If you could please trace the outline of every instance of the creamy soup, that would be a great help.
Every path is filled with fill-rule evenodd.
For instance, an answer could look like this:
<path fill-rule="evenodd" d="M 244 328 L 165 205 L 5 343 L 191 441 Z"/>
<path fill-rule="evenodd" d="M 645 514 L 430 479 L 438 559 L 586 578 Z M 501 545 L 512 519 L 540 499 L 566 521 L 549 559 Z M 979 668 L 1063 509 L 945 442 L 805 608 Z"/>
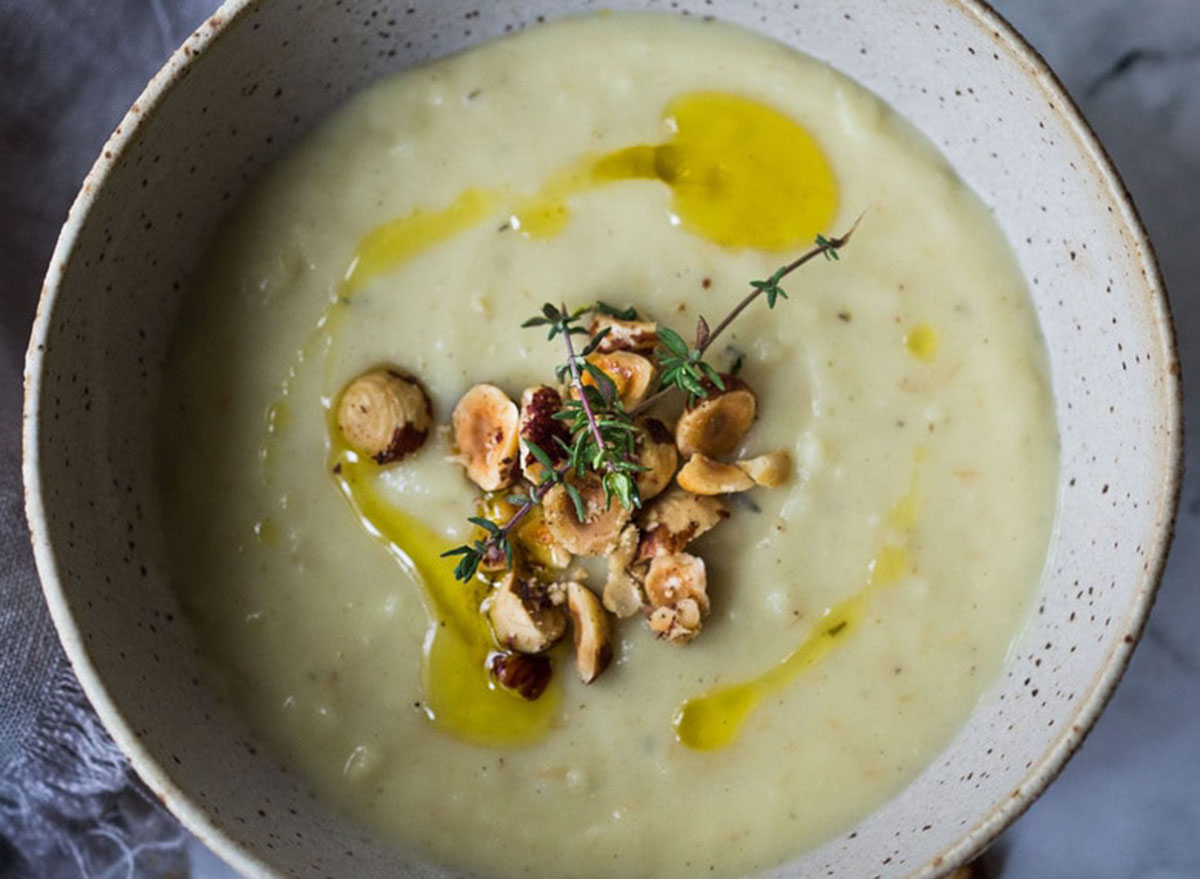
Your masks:
<path fill-rule="evenodd" d="M 178 589 L 212 665 L 253 728 L 327 800 L 401 847 L 455 868 L 491 876 L 740 876 L 774 866 L 850 826 L 897 792 L 945 746 L 999 670 L 1035 591 L 1054 510 L 1058 445 L 1040 336 L 1020 273 L 988 210 L 923 139 L 877 99 L 831 69 L 768 40 L 721 24 L 661 16 L 604 15 L 554 23 L 379 82 L 350 102 L 261 178 L 223 227 L 185 310 L 162 412 L 162 476 Z M 365 369 L 392 363 L 421 378 L 441 425 L 468 386 L 490 380 L 512 394 L 550 379 L 563 351 L 520 323 L 547 302 L 631 304 L 688 336 L 700 313 L 715 321 L 758 279 L 863 216 L 839 260 L 817 259 L 783 282 L 789 298 L 748 308 L 710 354 L 721 369 L 738 356 L 760 410 L 740 453 L 787 449 L 795 465 L 784 487 L 747 492 L 729 520 L 694 544 L 707 563 L 712 612 L 700 637 L 684 647 L 657 640 L 638 618 L 617 623 L 613 667 L 587 687 L 572 672 L 569 645 L 554 651 L 555 681 L 535 703 L 490 686 L 483 662 L 491 646 L 477 608 L 487 586 L 456 583 L 441 552 L 470 538 L 476 494 L 438 430 L 418 453 L 386 468 L 352 458 L 329 425 L 340 388 Z"/>

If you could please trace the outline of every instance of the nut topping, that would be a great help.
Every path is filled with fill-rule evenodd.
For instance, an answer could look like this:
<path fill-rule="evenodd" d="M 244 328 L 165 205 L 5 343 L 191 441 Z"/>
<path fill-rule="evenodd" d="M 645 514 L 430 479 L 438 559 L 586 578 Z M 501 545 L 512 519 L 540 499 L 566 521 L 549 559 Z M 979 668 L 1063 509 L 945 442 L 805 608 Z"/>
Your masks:
<path fill-rule="evenodd" d="M 757 485 L 769 488 L 774 488 L 783 485 L 788 480 L 791 470 L 791 458 L 785 450 L 778 450 L 756 457 L 737 461 L 736 465 L 752 478 Z"/>
<path fill-rule="evenodd" d="M 755 481 L 741 468 L 733 464 L 728 464 L 714 460 L 703 454 L 698 453 L 693 455 L 680 470 L 676 478 L 679 485 L 686 490 L 701 495 L 718 495 L 745 491 L 755 486 Z"/>
<path fill-rule="evenodd" d="M 679 457 L 670 432 L 658 419 L 646 417 L 638 420 L 637 425 L 643 429 L 639 441 L 637 464 L 647 469 L 638 472 L 635 476 L 641 500 L 645 502 L 661 493 L 670 483 L 678 466 Z"/>
<path fill-rule="evenodd" d="M 732 375 L 721 375 L 726 388 L 723 392 L 710 383 L 707 387 L 708 395 L 696 401 L 685 409 L 676 426 L 675 438 L 680 454 L 690 456 L 698 453 L 710 456 L 724 455 L 735 450 L 750 429 L 756 415 L 757 399 L 745 382 Z"/>
<path fill-rule="evenodd" d="M 564 549 L 577 555 L 588 556 L 604 555 L 615 547 L 621 531 L 633 513 L 614 498 L 608 503 L 600 479 L 589 479 L 576 486 L 582 498 L 585 516 L 581 522 L 574 503 L 563 484 L 556 485 L 545 494 L 542 504 L 550 533 Z"/>
<path fill-rule="evenodd" d="M 432 423 L 432 407 L 427 393 L 418 381 L 393 369 L 382 368 L 367 372 L 352 381 L 342 393 L 337 412 L 337 425 L 346 442 L 356 451 L 371 458 L 381 465 L 396 461 L 420 448 L 425 441 Z"/>
<path fill-rule="evenodd" d="M 576 667 L 582 682 L 588 685 L 605 670 L 612 660 L 611 629 L 608 617 L 599 600 L 591 590 L 577 582 L 568 582 L 567 587 L 568 608 L 572 619 Z"/>
<path fill-rule="evenodd" d="M 621 533 L 616 547 L 608 556 L 608 573 L 603 593 L 603 601 L 604 607 L 622 619 L 632 616 L 643 608 L 645 601 L 640 584 L 630 570 L 639 544 L 640 533 L 636 525 L 627 525 Z"/>
<path fill-rule="evenodd" d="M 469 478 L 484 491 L 494 491 L 510 485 L 514 478 L 515 464 L 518 452 L 519 414 L 517 407 L 502 390 L 491 384 L 482 383 L 475 385 L 466 392 L 455 407 L 452 417 L 458 459 L 465 467 Z"/>
<path fill-rule="evenodd" d="M 600 343 L 597 350 L 602 353 L 610 353 L 620 350 L 644 353 L 651 353 L 658 343 L 657 326 L 654 321 L 642 320 L 624 320 L 597 312 L 589 325 L 589 332 L 593 337 L 606 329 L 610 331 Z"/>
<path fill-rule="evenodd" d="M 655 609 L 648 618 L 648 625 L 659 637 L 675 644 L 682 645 L 687 643 L 699 634 L 703 614 L 698 603 L 691 599 L 683 599 L 678 603 L 665 607 Z"/>
<path fill-rule="evenodd" d="M 647 506 L 641 517 L 642 536 L 635 560 L 639 562 L 656 556 L 680 553 L 692 541 L 710 530 L 730 515 L 729 511 L 722 501 L 714 497 L 694 495 L 678 487 L 671 487 Z"/>
<path fill-rule="evenodd" d="M 593 353 L 587 357 L 587 361 L 597 367 L 611 379 L 626 411 L 632 410 L 645 398 L 655 376 L 655 367 L 649 359 L 639 354 L 626 351 L 616 351 L 607 354 Z M 584 385 L 595 385 L 596 381 L 590 374 L 585 372 L 582 379 Z"/>
<path fill-rule="evenodd" d="M 677 644 L 687 643 L 700 632 L 702 618 L 709 613 L 706 572 L 703 560 L 685 552 L 672 555 L 657 556 L 651 562 L 645 581 L 646 593 L 654 609 L 648 619 L 649 627 L 663 638 Z"/>
<path fill-rule="evenodd" d="M 550 682 L 552 674 L 551 662 L 545 656 L 532 656 L 519 653 L 500 653 L 493 656 L 490 665 L 491 675 L 496 682 L 508 689 L 513 690 L 527 700 L 534 701 L 540 697 Z"/>
<path fill-rule="evenodd" d="M 488 615 L 498 642 L 508 649 L 525 654 L 537 654 L 545 651 L 562 637 L 566 628 L 566 619 L 561 609 L 553 604 L 544 586 L 536 582 L 518 579 L 514 572 L 510 572 L 500 583 L 491 596 Z"/>

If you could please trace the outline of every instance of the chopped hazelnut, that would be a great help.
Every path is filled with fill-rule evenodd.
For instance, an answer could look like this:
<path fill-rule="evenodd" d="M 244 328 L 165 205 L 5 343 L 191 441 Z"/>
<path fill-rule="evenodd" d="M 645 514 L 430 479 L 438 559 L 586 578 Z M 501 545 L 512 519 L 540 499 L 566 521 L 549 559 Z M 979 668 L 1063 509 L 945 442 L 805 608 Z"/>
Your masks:
<path fill-rule="evenodd" d="M 639 544 L 640 533 L 636 525 L 626 525 L 621 533 L 617 545 L 607 558 L 608 564 L 608 573 L 603 593 L 603 604 L 606 609 L 623 619 L 634 615 L 644 606 L 645 600 L 640 583 L 630 570 Z"/>
<path fill-rule="evenodd" d="M 700 453 L 695 453 L 680 470 L 676 478 L 679 485 L 686 490 L 701 495 L 712 495 L 727 494 L 745 491 L 755 486 L 755 481 L 741 468 L 733 464 L 728 464 L 714 460 Z"/>
<path fill-rule="evenodd" d="M 672 604 L 683 598 L 690 598 L 696 601 L 706 616 L 709 610 L 707 591 L 706 568 L 702 559 L 687 553 L 678 553 L 673 555 L 655 557 L 651 562 L 645 581 L 645 590 L 652 606 L 656 608 Z"/>
<path fill-rule="evenodd" d="M 756 397 L 745 382 L 732 375 L 722 375 L 725 391 L 720 390 L 710 383 L 705 383 L 709 395 L 695 401 L 685 409 L 676 426 L 675 439 L 681 455 L 688 456 L 698 453 L 710 456 L 722 455 L 733 451 L 742 441 L 753 423 L 757 409 Z"/>
<path fill-rule="evenodd" d="M 641 355 L 626 351 L 616 351 L 606 354 L 596 352 L 587 356 L 587 362 L 600 370 L 611 379 L 624 407 L 629 412 L 645 399 L 655 376 L 655 367 L 649 359 Z M 584 385 L 595 385 L 596 381 L 590 373 L 584 372 L 582 378 Z"/>
<path fill-rule="evenodd" d="M 566 626 L 566 619 L 561 609 L 553 604 L 545 587 L 535 581 L 521 580 L 511 571 L 498 585 L 490 599 L 488 615 L 498 642 L 506 648 L 520 653 L 533 654 L 544 652 L 563 636 Z"/>
<path fill-rule="evenodd" d="M 582 681 L 586 684 L 590 683 L 606 669 L 612 660 L 611 629 L 608 617 L 599 600 L 591 590 L 577 582 L 569 582 L 567 586 L 568 608 L 572 619 L 576 667 Z"/>
<path fill-rule="evenodd" d="M 657 556 L 651 562 L 645 581 L 645 590 L 653 609 L 648 619 L 649 626 L 657 634 L 673 643 L 684 644 L 699 634 L 703 617 L 709 613 L 706 572 L 703 560 L 685 552 L 673 555 Z"/>
<path fill-rule="evenodd" d="M 337 411 L 338 428 L 348 444 L 356 451 L 370 457 L 381 465 L 393 462 L 419 449 L 426 439 L 432 423 L 432 407 L 427 393 L 416 379 L 388 367 L 367 372 L 352 381 L 342 392 Z"/>
<path fill-rule="evenodd" d="M 500 653 L 493 656 L 490 665 L 491 673 L 496 682 L 508 689 L 513 690 L 527 700 L 534 701 L 540 697 L 550 682 L 552 674 L 551 662 L 545 656 L 532 656 L 519 653 Z"/>
<path fill-rule="evenodd" d="M 593 337 L 606 329 L 610 330 L 596 349 L 602 353 L 609 353 L 620 350 L 644 353 L 652 352 L 658 343 L 656 322 L 645 320 L 623 320 L 612 316 L 596 313 L 589 326 L 589 331 Z"/>
<path fill-rule="evenodd" d="M 603 487 L 598 479 L 589 479 L 576 486 L 582 498 L 585 516 L 581 522 L 577 510 L 568 492 L 562 484 L 554 486 L 544 496 L 542 505 L 550 533 L 564 549 L 577 555 L 596 556 L 609 552 L 616 544 L 621 531 L 632 515 L 617 498 L 606 499 Z"/>
<path fill-rule="evenodd" d="M 638 426 L 643 429 L 638 439 L 637 463 L 646 469 L 637 472 L 636 479 L 640 497 L 643 502 L 647 501 L 661 493 L 670 483 L 678 466 L 678 455 L 671 433 L 657 418 L 638 418 Z"/>
<path fill-rule="evenodd" d="M 681 552 L 693 540 L 710 530 L 729 516 L 729 511 L 722 501 L 714 497 L 694 495 L 676 486 L 666 491 L 645 508 L 640 518 L 640 524 L 643 533 L 636 555 L 636 561 L 642 561 L 660 555 L 671 555 Z"/>
<path fill-rule="evenodd" d="M 789 479 L 791 468 L 791 458 L 785 450 L 777 450 L 772 452 L 752 458 L 737 461 L 736 465 L 752 478 L 757 485 L 770 488 L 780 487 Z"/>
<path fill-rule="evenodd" d="M 535 506 L 525 517 L 516 530 L 515 540 L 522 552 L 522 556 L 529 565 L 537 571 L 544 573 L 560 572 L 569 566 L 573 558 L 570 552 L 561 545 L 550 529 L 546 521 L 543 507 Z"/>
<path fill-rule="evenodd" d="M 648 625 L 658 636 L 675 644 L 686 644 L 700 633 L 702 615 L 699 604 L 694 599 L 683 599 L 674 604 L 655 609 L 648 618 Z"/>
<path fill-rule="evenodd" d="M 466 392 L 455 407 L 452 417 L 458 460 L 465 466 L 468 477 L 477 485 L 486 491 L 498 490 L 511 484 L 515 475 L 519 433 L 519 413 L 517 407 L 502 390 L 491 384 L 482 383 L 475 385 Z"/>

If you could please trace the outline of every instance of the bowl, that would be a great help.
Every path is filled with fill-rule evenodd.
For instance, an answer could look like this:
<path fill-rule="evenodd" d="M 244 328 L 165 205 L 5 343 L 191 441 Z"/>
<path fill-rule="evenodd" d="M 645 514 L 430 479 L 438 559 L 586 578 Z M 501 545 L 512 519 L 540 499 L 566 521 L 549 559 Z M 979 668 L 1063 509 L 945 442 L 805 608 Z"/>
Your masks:
<path fill-rule="evenodd" d="M 445 876 L 382 844 L 314 800 L 297 777 L 257 746 L 242 721 L 203 677 L 196 642 L 165 576 L 164 522 L 157 511 L 151 429 L 165 353 L 190 278 L 219 220 L 255 175 L 348 95 L 382 75 L 557 16 L 599 8 L 590 0 L 543 0 L 494 5 L 445 0 L 287 0 L 230 0 L 176 52 L 122 121 L 82 186 L 54 252 L 28 350 L 24 433 L 28 520 L 49 608 L 74 668 L 103 721 L 146 782 L 192 831 L 248 877 Z M 986 693 L 957 737 L 904 791 L 859 824 L 771 875 L 860 877 L 935 876 L 977 853 L 1032 802 L 1080 744 L 1117 683 L 1146 620 L 1165 558 L 1178 497 L 1182 441 L 1178 367 L 1167 303 L 1151 248 L 1127 194 L 1099 144 L 1043 61 L 988 7 L 972 0 L 802 2 L 675 0 L 668 11 L 716 16 L 775 37 L 832 64 L 881 96 L 927 136 L 993 210 L 1027 278 L 1048 350 L 1061 444 L 1058 512 L 1034 614 L 1010 652 L 1002 675 Z M 657 0 L 607 0 L 608 9 L 669 8 Z"/>

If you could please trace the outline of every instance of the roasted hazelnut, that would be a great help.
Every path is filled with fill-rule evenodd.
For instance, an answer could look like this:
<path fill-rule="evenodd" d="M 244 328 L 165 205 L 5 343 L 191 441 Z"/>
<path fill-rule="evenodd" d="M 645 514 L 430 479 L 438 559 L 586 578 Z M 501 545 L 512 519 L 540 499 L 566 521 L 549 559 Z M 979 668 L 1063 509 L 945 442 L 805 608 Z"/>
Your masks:
<path fill-rule="evenodd" d="M 599 343 L 597 350 L 602 353 L 610 353 L 621 350 L 642 353 L 653 352 L 658 342 L 656 322 L 645 320 L 624 320 L 608 315 L 596 313 L 589 326 L 589 331 L 593 337 L 607 329 L 608 333 Z"/>
<path fill-rule="evenodd" d="M 605 555 L 614 548 L 622 530 L 631 517 L 631 512 L 616 498 L 607 499 L 600 479 L 588 478 L 575 485 L 583 502 L 584 516 L 581 522 L 576 507 L 564 485 L 560 484 L 550 489 L 543 498 L 543 508 L 547 526 L 558 543 L 569 552 L 583 556 Z"/>
<path fill-rule="evenodd" d="M 457 403 L 452 415 L 452 420 L 457 458 L 465 466 L 468 477 L 484 491 L 493 491 L 510 485 L 515 476 L 519 434 L 519 410 L 502 390 L 491 384 L 481 383 L 470 388 Z"/>
<path fill-rule="evenodd" d="M 517 693 L 527 700 L 534 701 L 540 697 L 550 682 L 552 675 L 552 665 L 545 656 L 534 656 L 517 653 L 497 653 L 492 656 L 490 667 L 492 677 L 498 684 Z"/>
<path fill-rule="evenodd" d="M 670 432 L 662 422 L 654 418 L 640 418 L 637 422 L 642 431 L 638 438 L 637 463 L 646 469 L 637 472 L 636 479 L 640 497 L 643 502 L 650 500 L 662 492 L 670 484 L 678 465 L 679 456 Z"/>
<path fill-rule="evenodd" d="M 652 384 L 655 374 L 654 365 L 649 359 L 641 355 L 626 351 L 616 351 L 606 354 L 596 352 L 587 356 L 587 362 L 601 370 L 613 383 L 624 408 L 628 411 L 636 407 L 646 396 Z M 595 379 L 585 371 L 581 379 L 585 385 L 596 385 Z"/>
<path fill-rule="evenodd" d="M 656 556 L 651 562 L 644 583 L 646 594 L 653 609 L 648 619 L 649 626 L 657 635 L 677 644 L 685 644 L 701 631 L 702 618 L 709 613 L 706 572 L 703 560 L 686 552 L 672 555 Z"/>
<path fill-rule="evenodd" d="M 342 392 L 337 409 L 337 424 L 340 432 L 351 448 L 383 465 L 396 461 L 420 448 L 425 441 L 432 423 L 432 407 L 427 393 L 417 380 L 391 368 L 381 368 L 367 372 L 353 380 Z"/>
<path fill-rule="evenodd" d="M 675 437 L 680 454 L 689 457 L 698 453 L 713 457 L 733 452 L 743 440 L 753 423 L 757 409 L 756 397 L 745 382 L 732 375 L 722 375 L 725 390 L 721 390 L 711 383 L 706 383 L 708 395 L 695 401 L 685 409 L 676 426 Z"/>
<path fill-rule="evenodd" d="M 706 533 L 729 516 L 729 511 L 723 502 L 715 497 L 694 495 L 678 487 L 672 487 L 647 506 L 638 520 L 643 534 L 634 560 L 638 562 L 661 555 L 671 555 L 682 552 L 691 541 Z"/>
<path fill-rule="evenodd" d="M 545 587 L 539 583 L 518 578 L 515 572 L 510 572 L 497 586 L 489 600 L 488 616 L 497 640 L 503 646 L 518 653 L 533 654 L 544 652 L 562 637 L 566 628 L 566 619 L 561 609 L 552 602 Z"/>
<path fill-rule="evenodd" d="M 606 669 L 612 660 L 611 629 L 608 617 L 600 601 L 591 590 L 579 583 L 571 581 L 567 585 L 568 608 L 572 621 L 576 668 L 583 683 L 589 684 Z"/>
<path fill-rule="evenodd" d="M 788 480 L 791 470 L 791 459 L 788 453 L 782 450 L 778 450 L 748 459 L 738 460 L 735 464 L 752 478 L 757 485 L 769 488 L 774 488 L 782 485 Z"/>
<path fill-rule="evenodd" d="M 646 604 L 641 585 L 630 569 L 639 545 L 640 532 L 636 525 L 629 524 L 622 530 L 616 546 L 607 556 L 608 570 L 603 593 L 603 603 L 605 608 L 620 618 L 627 618 L 637 613 Z"/>
<path fill-rule="evenodd" d="M 727 494 L 745 491 L 756 486 L 750 475 L 738 466 L 717 461 L 697 452 L 682 467 L 676 477 L 679 486 L 688 491 L 700 495 L 714 495 Z"/>

